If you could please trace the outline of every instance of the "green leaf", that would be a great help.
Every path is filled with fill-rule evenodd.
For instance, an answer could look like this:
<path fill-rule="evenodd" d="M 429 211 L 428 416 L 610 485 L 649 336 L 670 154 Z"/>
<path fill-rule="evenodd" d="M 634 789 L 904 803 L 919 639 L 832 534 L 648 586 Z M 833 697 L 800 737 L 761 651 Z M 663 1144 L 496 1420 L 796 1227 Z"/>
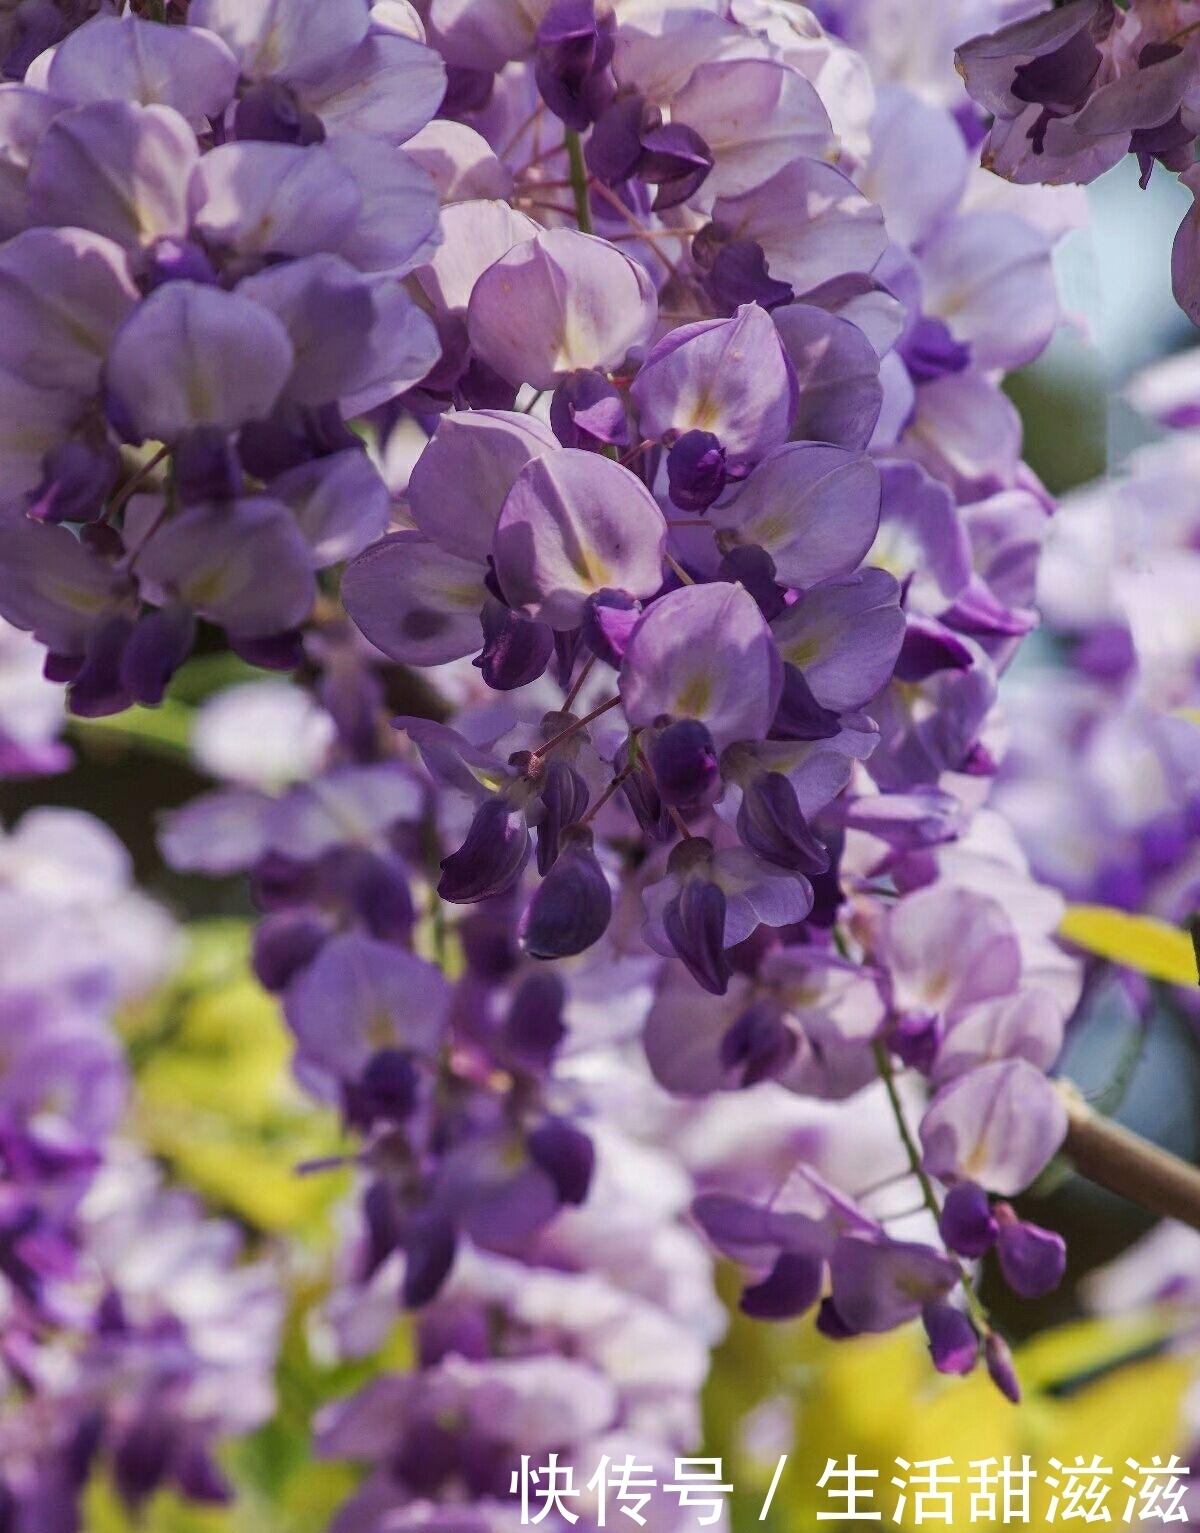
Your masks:
<path fill-rule="evenodd" d="M 1123 911 L 1095 905 L 1070 906 L 1059 927 L 1059 937 L 1090 953 L 1153 978 L 1175 984 L 1194 986 L 1198 983 L 1196 950 L 1190 933 L 1152 917 L 1133 915 Z"/>

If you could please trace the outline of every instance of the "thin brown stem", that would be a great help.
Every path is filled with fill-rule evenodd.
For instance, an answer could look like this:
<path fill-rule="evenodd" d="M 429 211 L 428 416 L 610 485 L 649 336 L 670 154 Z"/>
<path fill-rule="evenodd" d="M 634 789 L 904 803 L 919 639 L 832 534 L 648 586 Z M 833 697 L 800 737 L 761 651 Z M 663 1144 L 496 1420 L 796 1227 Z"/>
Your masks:
<path fill-rule="evenodd" d="M 625 782 L 638 768 L 639 762 L 635 761 L 622 770 L 610 782 L 602 794 L 581 819 L 580 824 L 586 825 L 596 818 L 600 812 Z"/>
<path fill-rule="evenodd" d="M 562 713 L 570 713 L 576 700 L 590 673 L 596 661 L 597 656 L 593 652 L 587 659 L 563 701 Z"/>
<path fill-rule="evenodd" d="M 1078 1174 L 1145 1209 L 1200 1229 L 1200 1169 L 1142 1138 L 1134 1132 L 1095 1111 L 1070 1082 L 1060 1081 L 1056 1085 L 1067 1112 L 1068 1128 L 1064 1151 Z"/>
<path fill-rule="evenodd" d="M 155 470 L 169 456 L 170 448 L 164 445 L 145 463 L 133 473 L 129 480 L 117 491 L 104 515 L 103 520 L 110 522 L 122 511 L 127 503 L 148 480 Z"/>
<path fill-rule="evenodd" d="M 574 721 L 531 754 L 529 768 L 532 773 L 558 747 L 596 719 L 620 704 L 621 700 L 620 695 L 615 695 L 581 718 Z"/>

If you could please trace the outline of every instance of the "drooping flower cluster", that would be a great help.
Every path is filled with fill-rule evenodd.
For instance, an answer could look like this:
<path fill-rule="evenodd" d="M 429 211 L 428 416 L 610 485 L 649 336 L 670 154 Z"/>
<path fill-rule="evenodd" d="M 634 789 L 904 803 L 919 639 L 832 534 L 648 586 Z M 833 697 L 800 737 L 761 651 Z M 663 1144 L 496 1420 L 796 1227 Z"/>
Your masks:
<path fill-rule="evenodd" d="M 80 1503 L 91 1474 L 103 1470 L 131 1510 L 164 1484 L 201 1503 L 223 1502 L 230 1491 L 212 1453 L 222 1440 L 256 1428 L 274 1408 L 271 1381 L 281 1309 L 276 1279 L 266 1265 L 239 1266 L 240 1237 L 234 1227 L 203 1217 L 194 1197 L 163 1187 L 154 1165 L 120 1138 L 130 1081 L 112 1019 L 115 1008 L 161 981 L 172 963 L 177 936 L 168 917 L 131 887 L 127 856 L 108 830 L 78 811 L 31 810 L 0 843 L 0 1027 L 5 1068 L 0 1083 L 0 1371 L 0 1517 L 17 1532 L 74 1533 L 81 1525 Z"/>
<path fill-rule="evenodd" d="M 582 1379 L 587 1346 L 564 1311 L 603 1274 L 618 1329 L 661 1322 L 672 1263 L 704 1265 L 680 1209 L 747 1268 L 746 1311 L 775 1319 L 818 1308 L 824 1332 L 840 1338 L 923 1318 L 938 1369 L 967 1372 L 981 1350 L 1001 1389 L 1017 1393 L 1008 1354 L 973 1292 L 969 1264 L 991 1251 L 1018 1293 L 1041 1293 L 1062 1273 L 1062 1245 L 1007 1206 L 1059 1149 L 1066 1115 L 1048 1078 L 1075 991 L 1074 969 L 1051 942 L 1059 911 L 984 804 L 997 763 L 996 682 L 1027 631 L 1050 502 L 1026 467 L 1001 375 L 1038 355 L 1058 320 L 1050 250 L 1071 209 L 1041 206 L 1036 226 L 973 170 L 969 124 L 943 92 L 893 84 L 870 6 L 849 7 L 844 32 L 791 3 L 545 2 L 252 4 L 193 0 L 184 18 L 97 17 L 76 28 L 12 86 L 13 226 L 0 254 L 7 508 L 0 514 L 0 614 L 39 637 L 76 713 L 157 701 L 205 624 L 246 658 L 299 677 L 222 696 L 203 711 L 194 750 L 221 786 L 168 818 L 162 847 L 180 869 L 247 873 L 260 913 L 254 967 L 285 1007 L 301 1082 L 356 1132 L 360 1187 L 344 1282 L 347 1324 L 368 1294 L 420 1310 L 422 1378 L 383 1383 L 324 1422 L 324 1448 L 376 1463 L 363 1517 L 469 1491 L 489 1498 L 517 1440 L 495 1435 L 496 1402 L 572 1394 L 544 1442 L 565 1453 L 620 1431 L 658 1455 L 694 1437 L 695 1372 L 661 1387 L 647 1415 L 640 1381 Z M 668 1123 L 663 1087 L 691 1122 L 748 1103 L 727 1155 L 687 1153 L 681 1200 L 658 1211 L 669 1253 L 610 1269 L 602 1242 L 624 1194 L 604 1179 L 618 1064 Z M 869 1090 L 894 1136 L 880 1172 L 919 1183 L 925 1218 L 898 1224 L 871 1177 L 795 1159 L 796 1123 L 857 1113 Z M 748 1120 L 768 1103 L 781 1128 L 755 1151 Z"/>
<path fill-rule="evenodd" d="M 971 97 L 993 120 L 983 145 L 983 163 L 1002 177 L 1020 183 L 1089 183 L 1131 154 L 1136 158 L 1144 188 L 1157 165 L 1174 172 L 1194 195 L 1200 185 L 1194 168 L 1196 141 L 1200 131 L 1200 37 L 1192 0 L 1133 0 L 1126 6 L 1110 0 L 1071 0 L 1067 5 L 1045 8 L 964 44 L 957 52 L 958 67 Z M 1200 215 L 1194 207 L 1182 221 L 1172 252 L 1172 277 L 1177 302 L 1194 322 L 1200 323 Z"/>
<path fill-rule="evenodd" d="M 435 111 L 445 87 L 441 61 L 406 33 L 407 12 L 356 4 L 257 6 L 208 1 L 191 5 L 186 26 L 101 13 L 36 58 L 20 82 L 1 87 L 5 164 L 0 275 L 3 504 L 0 508 L 0 611 L 40 639 L 76 713 L 95 715 L 157 700 L 191 649 L 198 619 L 220 626 L 236 649 L 264 664 L 291 666 L 317 593 L 317 572 L 361 549 L 386 527 L 387 490 L 344 419 L 386 401 L 424 376 L 437 356 L 435 330 L 396 281 L 437 243 L 437 197 L 429 175 L 398 149 Z"/>

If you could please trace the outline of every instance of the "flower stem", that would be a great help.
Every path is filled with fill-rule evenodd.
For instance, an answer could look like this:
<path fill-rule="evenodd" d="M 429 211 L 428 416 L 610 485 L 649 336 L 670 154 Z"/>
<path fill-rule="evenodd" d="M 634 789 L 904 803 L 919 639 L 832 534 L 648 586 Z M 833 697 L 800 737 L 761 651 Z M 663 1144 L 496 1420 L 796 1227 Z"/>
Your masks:
<path fill-rule="evenodd" d="M 593 234 L 589 201 L 587 168 L 584 161 L 582 145 L 578 132 L 568 128 L 564 136 L 569 159 L 570 181 L 574 199 L 576 218 L 580 231 L 586 234 Z"/>
<path fill-rule="evenodd" d="M 941 1210 L 931 1181 L 922 1164 L 920 1151 L 907 1121 L 897 1088 L 895 1074 L 886 1045 L 877 1041 L 873 1046 L 878 1073 L 884 1085 L 901 1140 L 908 1158 L 911 1171 L 920 1188 L 924 1205 L 937 1225 L 940 1220 Z M 960 1283 L 971 1318 L 981 1336 L 985 1337 L 992 1331 L 988 1314 L 975 1291 L 971 1278 L 961 1263 L 950 1253 L 946 1253 L 958 1270 Z"/>
<path fill-rule="evenodd" d="M 619 695 L 615 695 L 583 717 L 574 721 L 531 754 L 529 766 L 532 771 L 561 744 L 581 730 L 597 718 L 619 705 L 621 699 Z"/>

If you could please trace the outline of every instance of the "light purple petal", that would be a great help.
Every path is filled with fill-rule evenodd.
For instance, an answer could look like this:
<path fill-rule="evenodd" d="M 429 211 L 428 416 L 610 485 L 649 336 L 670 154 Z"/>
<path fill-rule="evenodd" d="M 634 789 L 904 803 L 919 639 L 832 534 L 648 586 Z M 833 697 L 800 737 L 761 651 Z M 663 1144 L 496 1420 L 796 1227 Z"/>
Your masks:
<path fill-rule="evenodd" d="M 426 536 L 460 558 L 484 562 L 491 552 L 496 523 L 505 500 L 520 471 L 533 459 L 559 449 L 551 429 L 526 414 L 481 410 L 443 414 L 429 443 L 414 466 L 407 490 L 413 520 Z"/>
<path fill-rule="evenodd" d="M 482 564 L 456 558 L 414 531 L 396 532 L 359 555 L 344 572 L 341 595 L 351 618 L 371 643 L 393 660 L 419 666 L 437 665 L 468 655 L 481 648 L 480 611 L 486 598 Z"/>
<path fill-rule="evenodd" d="M 645 270 L 605 241 L 566 229 L 548 230 L 512 249 L 478 278 L 467 313 L 471 345 L 490 366 L 511 382 L 527 382 L 536 388 L 549 388 L 568 373 L 580 368 L 612 369 L 649 337 L 657 315 L 656 293 Z"/>
<path fill-rule="evenodd" d="M 300 101 L 320 117 L 330 135 L 345 131 L 370 133 L 401 145 L 434 117 L 446 91 L 446 76 L 443 62 L 434 50 L 414 40 L 394 34 L 377 33 L 369 36 L 338 70 L 300 88 Z"/>
<path fill-rule="evenodd" d="M 484 272 L 513 248 L 530 240 L 537 232 L 537 224 L 502 200 L 473 200 L 443 208 L 441 219 L 443 242 L 428 265 L 419 270 L 416 278 L 435 309 L 444 314 L 465 311 L 477 281 Z"/>
<path fill-rule="evenodd" d="M 154 600 L 162 602 L 176 596 L 201 615 L 239 638 L 266 636 L 298 627 L 309 616 L 316 594 L 311 555 L 288 508 L 270 499 L 248 499 L 235 503 L 191 506 L 153 533 L 138 554 L 138 573 Z"/>
<path fill-rule="evenodd" d="M 44 224 L 85 228 L 109 238 L 134 253 L 165 236 L 182 237 L 188 229 L 187 188 L 189 173 L 200 157 L 194 134 L 183 117 L 166 107 L 140 107 L 127 102 L 105 101 L 62 113 L 47 131 L 35 153 L 28 180 L 30 218 Z"/>
<path fill-rule="evenodd" d="M 41 388 L 94 392 L 98 385 L 102 361 L 116 332 L 135 308 L 138 297 L 122 248 L 98 235 L 75 229 L 30 229 L 0 247 L 0 369 Z"/>
<path fill-rule="evenodd" d="M 366 7 L 358 0 L 192 0 L 188 18 L 190 27 L 207 29 L 219 35 L 238 58 L 243 76 L 252 80 L 268 79 L 299 80 L 314 75 L 349 56 L 366 37 L 369 21 Z"/>
<path fill-rule="evenodd" d="M 935 232 L 940 222 L 956 210 L 965 190 L 970 163 L 966 143 L 958 123 L 948 110 L 905 89 L 889 85 L 878 93 L 871 129 L 872 152 L 858 180 L 863 193 L 883 209 L 890 238 L 911 249 Z"/>
<path fill-rule="evenodd" d="M 797 377 L 799 389 L 799 406 L 791 434 L 797 439 L 828 442 L 862 451 L 869 444 L 879 418 L 883 396 L 877 352 L 862 330 L 848 319 L 811 304 L 791 304 L 774 311 L 772 317 Z"/>
<path fill-rule="evenodd" d="M 755 462 L 787 439 L 796 408 L 796 383 L 784 348 L 766 312 L 757 305 L 742 305 L 732 319 L 701 322 L 676 328 L 654 346 L 630 390 L 645 438 L 660 439 L 669 431 L 701 430 L 717 435 L 731 464 Z"/>
<path fill-rule="evenodd" d="M 385 483 L 365 451 L 351 449 L 303 464 L 274 480 L 269 487 L 270 496 L 288 505 L 311 549 L 315 568 L 319 569 L 348 560 L 381 537 L 387 529 L 391 500 Z"/>
<path fill-rule="evenodd" d="M 1067 1115 L 1062 1100 L 1043 1072 L 1022 1058 L 987 1064 L 962 1076 L 938 1092 L 919 1125 L 925 1170 L 944 1181 L 971 1180 L 1002 1196 L 1014 1196 L 1028 1187 L 1060 1148 L 1067 1134 Z"/>
<path fill-rule="evenodd" d="M 937 884 L 905 896 L 890 911 L 884 938 L 897 1006 L 911 1011 L 952 1017 L 973 1003 L 1015 992 L 1021 974 L 1021 956 L 1017 936 L 1003 908 L 996 901 L 951 885 Z"/>
<path fill-rule="evenodd" d="M 775 451 L 756 468 L 733 504 L 715 508 L 710 517 L 716 524 L 736 531 L 739 542 L 762 547 L 772 556 L 780 583 L 801 589 L 856 569 L 874 539 L 878 525 L 881 489 L 878 469 L 868 457 L 833 445 L 794 443 Z"/>
<path fill-rule="evenodd" d="M 864 706 L 891 678 L 905 632 L 905 619 L 900 604 L 900 587 L 892 576 L 880 569 L 866 568 L 851 576 L 813 588 L 792 605 L 771 625 L 783 658 L 801 670 L 818 703 L 838 713 Z"/>
<path fill-rule="evenodd" d="M 0 519 L 0 615 L 15 627 L 30 631 L 49 649 L 68 655 L 82 655 L 91 631 L 129 594 L 128 580 L 65 529 L 22 518 Z"/>
<path fill-rule="evenodd" d="M 764 739 L 775 715 L 782 683 L 782 667 L 774 641 L 756 603 L 740 585 L 716 583 L 681 588 L 652 603 L 638 623 L 626 650 L 620 674 L 620 690 L 627 718 L 636 727 L 650 725 L 663 714 L 676 719 L 695 718 L 706 724 L 719 750 L 736 741 Z"/>
<path fill-rule="evenodd" d="M 357 182 L 330 150 L 319 144 L 305 148 L 289 144 L 250 141 L 223 144 L 204 155 L 192 176 L 189 199 L 195 229 L 211 243 L 241 254 L 302 256 L 337 248 L 353 230 L 364 201 Z"/>
<path fill-rule="evenodd" d="M 667 529 L 661 510 L 640 480 L 626 469 L 601 455 L 570 448 L 532 460 L 519 474 L 506 499 L 496 527 L 493 547 L 496 575 L 509 604 L 558 629 L 576 628 L 583 619 L 588 597 L 604 589 L 616 589 L 638 598 L 650 597 L 660 588 Z"/>
<path fill-rule="evenodd" d="M 265 794 L 248 788 L 225 788 L 196 797 L 183 806 L 164 815 L 158 833 L 159 848 L 168 865 L 178 871 L 203 873 L 213 877 L 247 871 L 265 851 L 265 816 L 271 801 Z"/>
<path fill-rule="evenodd" d="M 372 136 L 346 132 L 329 141 L 329 153 L 350 174 L 360 190 L 361 211 L 350 233 L 340 241 L 339 253 L 362 272 L 401 277 L 428 260 L 441 242 L 437 188 L 429 174 L 413 156 L 397 148 L 382 145 Z"/>
<path fill-rule="evenodd" d="M 0 238 L 5 240 L 18 233 L 30 223 L 26 197 L 27 174 L 33 155 L 42 136 L 62 109 L 61 103 L 42 91 L 9 82 L 0 84 L 0 141 L 3 145 L 3 153 L 0 157 Z"/>
<path fill-rule="evenodd" d="M 952 1023 L 937 1053 L 933 1079 L 940 1085 L 986 1063 L 1021 1057 L 1043 1072 L 1051 1070 L 1062 1048 L 1065 1021 L 1063 1010 L 1052 993 L 1043 989 L 1032 989 L 1013 996 L 1006 996 L 971 1006 Z"/>
<path fill-rule="evenodd" d="M 237 62 L 226 45 L 217 36 L 192 28 L 172 27 L 126 15 L 98 17 L 72 33 L 56 48 L 46 82 L 51 93 L 63 100 L 80 104 L 103 100 L 169 106 L 194 124 L 220 115 L 231 100 L 237 83 Z"/>
<path fill-rule="evenodd" d="M 879 531 L 868 555 L 870 562 L 887 570 L 904 585 L 907 608 L 933 616 L 942 612 L 962 592 L 971 578 L 971 551 L 953 499 L 946 487 L 932 478 L 915 464 L 887 463 L 882 466 L 883 499 Z"/>

